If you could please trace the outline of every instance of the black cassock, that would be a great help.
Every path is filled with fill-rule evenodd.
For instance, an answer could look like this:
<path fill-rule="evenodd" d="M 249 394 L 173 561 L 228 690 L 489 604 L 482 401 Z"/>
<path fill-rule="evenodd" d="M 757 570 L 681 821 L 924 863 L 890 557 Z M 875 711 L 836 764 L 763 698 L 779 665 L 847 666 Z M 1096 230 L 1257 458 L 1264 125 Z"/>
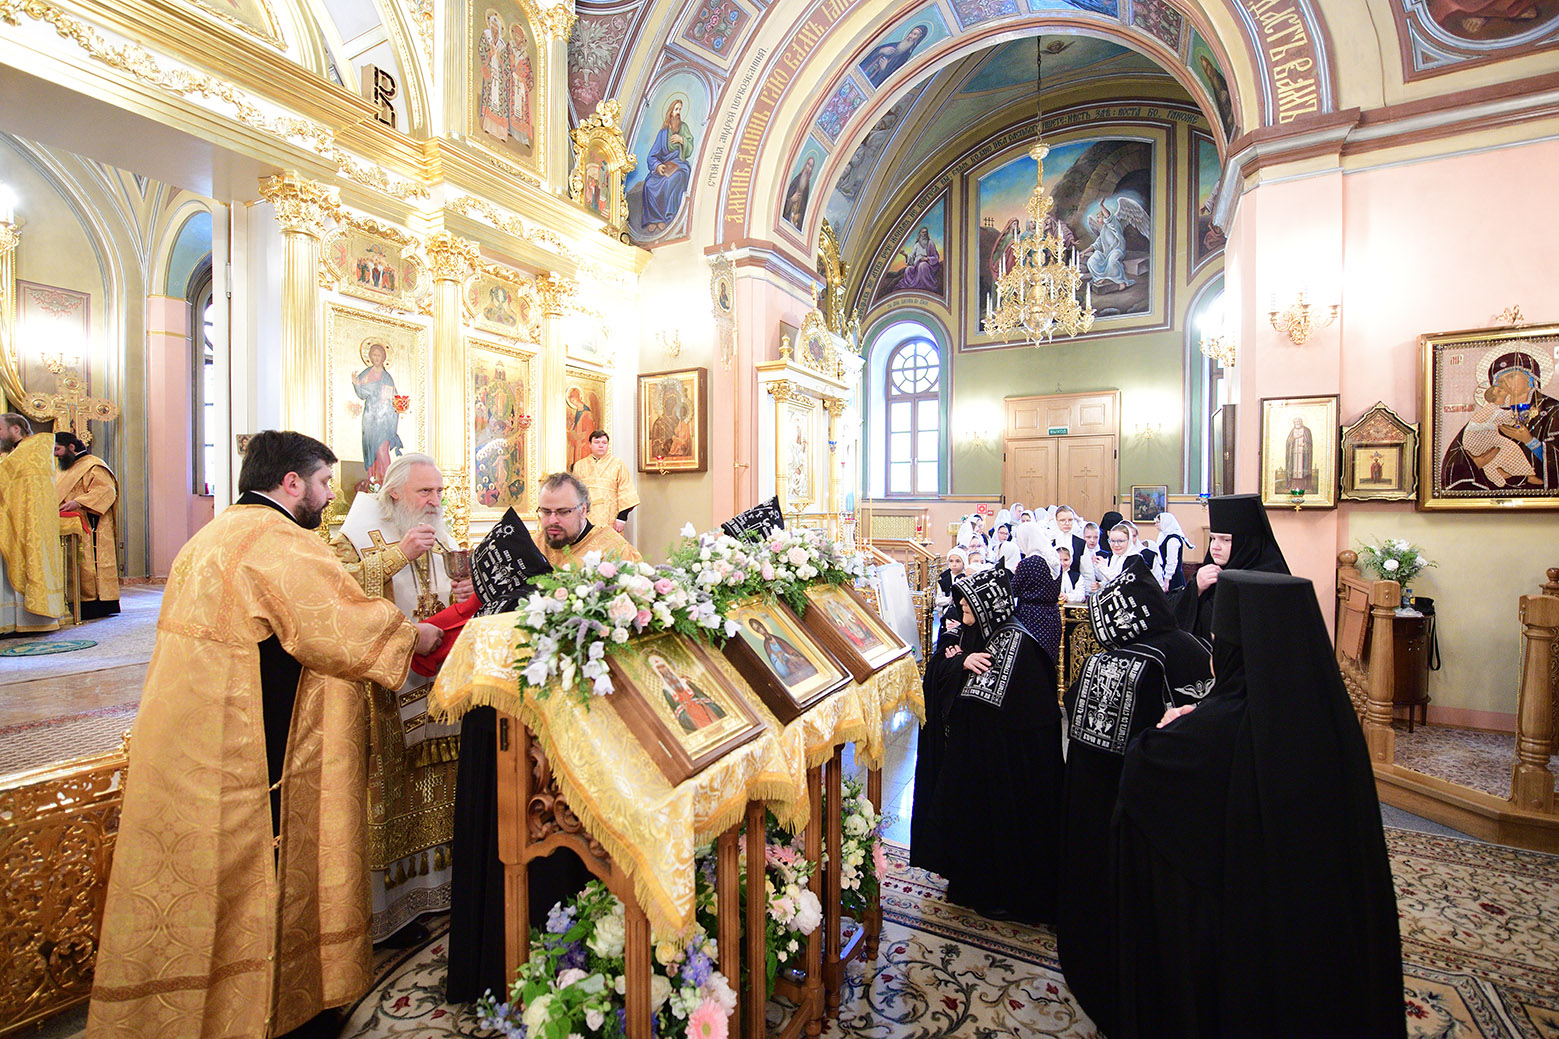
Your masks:
<path fill-rule="evenodd" d="M 986 915 L 1047 923 L 1054 920 L 1059 824 L 1053 805 L 1062 785 L 1061 720 L 1056 694 L 1054 662 L 1022 624 L 1010 619 L 1013 607 L 1003 572 L 995 569 L 954 583 L 954 609 L 967 599 L 977 622 L 966 626 L 963 643 L 966 654 L 983 650 L 992 656 L 992 668 L 979 677 L 965 670 L 947 710 L 947 735 L 932 801 L 932 818 L 949 900 Z"/>
<path fill-rule="evenodd" d="M 927 720 L 919 732 L 914 779 L 914 798 L 910 820 L 910 865 L 938 873 L 943 872 L 942 843 L 934 822 L 932 802 L 940 772 L 946 738 L 948 708 L 962 685 L 963 651 L 960 642 L 963 627 L 958 619 L 949 615 L 944 617 L 935 650 L 927 660 L 923 684 Z"/>
<path fill-rule="evenodd" d="M 1406 1032 L 1396 905 L 1371 768 L 1360 728 L 1337 670 L 1311 582 L 1284 575 L 1230 570 L 1221 575 L 1213 631 L 1215 686 L 1197 709 L 1132 741 L 1125 758 L 1112 832 L 1116 862 L 1117 1026 L 1110 1038 L 1204 1036 L 1318 1037 L 1403 1037 Z"/>
<path fill-rule="evenodd" d="M 1209 645 L 1176 627 L 1169 600 L 1139 557 L 1133 558 L 1122 575 L 1106 585 L 1089 602 L 1089 621 L 1102 650 L 1090 657 L 1066 697 L 1068 728 L 1060 891 L 1056 923 L 1058 956 L 1069 987 L 1086 1013 L 1106 1036 L 1114 1034 L 1116 952 L 1113 932 L 1114 890 L 1110 860 L 1110 822 L 1116 801 L 1124 754 L 1131 739 L 1159 721 L 1167 708 L 1201 702 L 1213 684 Z"/>
<path fill-rule="evenodd" d="M 490 989 L 504 1003 L 511 979 L 505 974 L 504 873 L 498 850 L 497 773 L 498 718 L 495 708 L 479 705 L 462 716 L 452 843 L 452 883 L 446 999 L 452 1003 L 473 1002 Z M 483 616 L 516 610 L 529 592 L 529 580 L 552 569 L 512 508 L 472 552 L 473 581 L 482 604 L 476 615 Z M 591 877 L 580 859 L 565 848 L 529 866 L 529 912 L 533 924 L 543 924 L 550 905 L 579 891 Z"/>
<path fill-rule="evenodd" d="M 1259 495 L 1221 495 L 1209 499 L 1209 532 L 1231 535 L 1230 558 L 1224 570 L 1250 570 L 1282 574 L 1290 572 L 1273 532 Z M 1218 586 L 1216 582 L 1200 593 L 1192 579 L 1176 595 L 1174 602 L 1177 623 L 1184 630 L 1204 640 L 1209 640 Z"/>

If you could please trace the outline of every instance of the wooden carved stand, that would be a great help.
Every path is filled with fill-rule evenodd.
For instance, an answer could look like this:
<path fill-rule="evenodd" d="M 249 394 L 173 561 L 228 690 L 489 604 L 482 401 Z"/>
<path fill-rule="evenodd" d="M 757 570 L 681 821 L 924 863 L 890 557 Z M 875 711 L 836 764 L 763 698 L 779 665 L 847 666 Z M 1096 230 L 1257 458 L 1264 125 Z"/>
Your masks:
<path fill-rule="evenodd" d="M 779 1033 L 780 1039 L 793 1039 L 803 1033 L 810 1038 L 820 1035 L 825 1015 L 824 973 L 822 964 L 824 927 L 820 926 L 807 937 L 803 977 L 798 981 L 779 976 L 775 980 L 774 992 L 794 1002 L 797 1008 L 784 1029 Z M 822 809 L 823 767 L 815 766 L 807 771 L 807 787 L 810 810 L 808 823 L 803 832 L 805 858 L 817 863 L 822 858 Z M 749 919 L 748 963 L 762 966 L 766 955 L 763 939 L 764 919 L 760 911 L 756 928 Z M 755 1016 L 743 1021 L 744 1034 L 750 1038 L 767 1034 L 764 1014 L 761 1006 Z M 823 870 L 815 870 L 807 886 L 824 906 Z M 758 816 L 760 830 L 763 812 L 759 807 Z M 749 807 L 749 828 L 753 824 Z"/>

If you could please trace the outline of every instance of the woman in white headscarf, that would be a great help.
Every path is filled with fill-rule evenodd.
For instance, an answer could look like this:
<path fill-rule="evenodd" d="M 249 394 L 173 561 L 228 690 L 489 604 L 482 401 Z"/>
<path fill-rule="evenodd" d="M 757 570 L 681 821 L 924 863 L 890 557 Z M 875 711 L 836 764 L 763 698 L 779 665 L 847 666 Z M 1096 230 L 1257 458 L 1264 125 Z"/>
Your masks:
<path fill-rule="evenodd" d="M 993 528 L 988 554 L 992 565 L 1005 568 L 1009 573 L 1014 572 L 1023 555 L 1013 539 L 1014 526 L 1010 522 L 996 524 Z"/>
<path fill-rule="evenodd" d="M 946 554 L 946 565 L 938 578 L 938 593 L 935 599 L 936 617 L 933 630 L 940 633 L 942 629 L 941 618 L 949 603 L 953 582 L 965 573 L 968 566 L 968 554 L 963 548 L 953 547 Z"/>
<path fill-rule="evenodd" d="M 1050 539 L 1042 525 L 1037 522 L 1022 523 L 1016 528 L 1013 540 L 1023 559 L 1038 554 L 1051 565 L 1053 572 L 1059 565 L 1059 560 Z"/>
<path fill-rule="evenodd" d="M 1095 576 L 1102 585 L 1120 576 L 1127 561 L 1134 555 L 1138 554 L 1140 547 L 1137 543 L 1135 529 L 1128 521 L 1122 520 L 1108 532 L 1108 540 L 1112 555 L 1097 562 L 1095 568 Z"/>
<path fill-rule="evenodd" d="M 1158 533 L 1153 571 L 1161 586 L 1168 593 L 1178 592 L 1186 583 L 1182 564 L 1184 553 L 1195 548 L 1188 540 L 1178 519 L 1169 512 L 1161 512 L 1156 520 Z"/>

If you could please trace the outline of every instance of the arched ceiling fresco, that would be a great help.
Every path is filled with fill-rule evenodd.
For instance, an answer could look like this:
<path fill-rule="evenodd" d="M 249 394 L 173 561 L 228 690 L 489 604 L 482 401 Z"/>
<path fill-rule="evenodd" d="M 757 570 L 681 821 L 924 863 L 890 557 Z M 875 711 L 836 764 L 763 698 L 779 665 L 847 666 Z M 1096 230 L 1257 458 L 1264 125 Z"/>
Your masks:
<path fill-rule="evenodd" d="M 1238 15 L 1266 0 L 1209 0 L 1216 14 L 1188 13 L 1164 0 L 897 0 L 869 5 L 840 0 L 785 5 L 783 20 L 758 0 L 631 0 L 612 4 L 581 1 L 571 52 L 571 102 L 576 118 L 604 97 L 624 98 L 628 136 L 648 184 L 639 190 L 639 218 L 629 223 L 636 242 L 652 248 L 696 237 L 705 241 L 771 239 L 807 255 L 827 208 L 836 213 L 868 183 L 878 188 L 881 155 L 899 155 L 894 164 L 922 165 L 949 127 L 1032 100 L 1032 63 L 1020 41 L 1047 35 L 1047 91 L 1127 97 L 1121 84 L 1157 81 L 1155 95 L 1188 98 L 1208 116 L 1222 150 L 1246 123 L 1256 125 L 1272 107 Z M 1315 18 L 1306 0 L 1284 0 L 1296 27 L 1294 68 L 1314 69 L 1290 109 L 1320 112 L 1332 105 L 1330 74 L 1314 41 Z M 685 171 L 668 194 L 654 182 L 668 152 L 650 153 L 656 141 L 674 137 L 689 149 Z M 814 199 L 799 227 L 782 218 L 781 194 L 798 175 L 811 180 Z M 679 127 L 663 136 L 677 98 L 684 98 Z M 926 119 L 933 104 L 941 118 L 936 126 Z M 898 154 L 912 136 L 919 148 Z"/>

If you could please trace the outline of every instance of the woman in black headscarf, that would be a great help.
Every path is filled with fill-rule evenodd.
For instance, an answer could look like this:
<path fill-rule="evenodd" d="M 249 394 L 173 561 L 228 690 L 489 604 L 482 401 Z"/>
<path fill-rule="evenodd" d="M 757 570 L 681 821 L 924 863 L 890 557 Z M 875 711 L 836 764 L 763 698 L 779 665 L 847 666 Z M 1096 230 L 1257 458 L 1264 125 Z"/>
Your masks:
<path fill-rule="evenodd" d="M 1176 627 L 1171 604 L 1142 557 L 1134 557 L 1120 577 L 1108 583 L 1088 604 L 1090 624 L 1102 650 L 1086 660 L 1080 678 L 1067 692 L 1068 742 L 1063 810 L 1063 847 L 1056 931 L 1059 959 L 1069 987 L 1081 1006 L 1104 1035 L 1114 1035 L 1115 986 L 1114 901 L 1113 874 L 1109 868 L 1110 818 L 1115 805 L 1124 753 L 1130 740 L 1159 721 L 1167 709 L 1199 702 L 1213 685 L 1209 646 Z"/>
<path fill-rule="evenodd" d="M 1194 582 L 1181 590 L 1174 602 L 1177 622 L 1182 629 L 1204 640 L 1209 640 L 1219 575 L 1223 570 L 1247 570 L 1283 574 L 1290 572 L 1258 495 L 1229 495 L 1209 498 L 1209 532 L 1208 561 L 1197 570 Z"/>
<path fill-rule="evenodd" d="M 1117 890 L 1118 1018 L 1112 1039 L 1141 1036 L 1402 1037 L 1406 1035 L 1397 911 L 1372 772 L 1360 728 L 1337 670 L 1312 583 L 1285 575 L 1228 571 L 1222 575 L 1214 623 L 1214 688 L 1198 707 L 1140 735 L 1127 749 L 1112 829 Z"/>
<path fill-rule="evenodd" d="M 948 710 L 947 736 L 932 802 L 933 825 L 937 827 L 948 898 L 990 917 L 1049 923 L 1054 917 L 1059 821 L 1049 808 L 1062 784 L 1061 722 L 1055 689 L 1055 642 L 1041 644 L 1049 629 L 1034 633 L 1013 617 L 1013 600 L 996 571 L 955 581 L 954 601 L 963 614 L 965 675 Z M 1046 560 L 1023 561 L 1015 578 L 1055 608 L 1058 579 Z"/>
<path fill-rule="evenodd" d="M 1120 512 L 1113 510 L 1105 513 L 1099 523 L 1100 537 L 1100 543 L 1095 551 L 1096 555 L 1106 560 L 1110 557 L 1111 551 L 1108 541 L 1108 534 L 1118 525 L 1123 522 L 1124 518 Z"/>

